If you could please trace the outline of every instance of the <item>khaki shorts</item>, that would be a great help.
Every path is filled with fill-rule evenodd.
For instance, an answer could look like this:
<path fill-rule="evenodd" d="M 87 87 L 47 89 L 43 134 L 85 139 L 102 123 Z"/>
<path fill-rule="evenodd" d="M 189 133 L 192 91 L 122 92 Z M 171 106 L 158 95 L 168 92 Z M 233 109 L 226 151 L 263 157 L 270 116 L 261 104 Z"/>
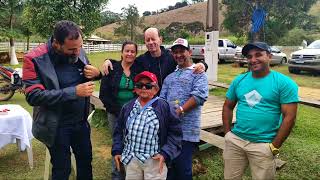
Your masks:
<path fill-rule="evenodd" d="M 276 166 L 275 159 L 272 153 L 268 143 L 253 143 L 242 139 L 234 134 L 230 130 L 225 136 L 225 148 L 223 153 L 224 163 L 224 179 L 241 179 L 244 172 L 248 165 L 251 170 L 252 178 L 260 180 L 273 179 L 275 178 Z"/>
<path fill-rule="evenodd" d="M 133 158 L 129 163 L 129 164 L 125 166 L 126 174 L 126 180 L 165 180 L 167 176 L 167 171 L 168 171 L 165 163 L 164 162 L 163 170 L 161 174 L 159 172 L 159 161 L 151 158 L 146 160 L 144 164 L 139 161 L 135 158 Z"/>

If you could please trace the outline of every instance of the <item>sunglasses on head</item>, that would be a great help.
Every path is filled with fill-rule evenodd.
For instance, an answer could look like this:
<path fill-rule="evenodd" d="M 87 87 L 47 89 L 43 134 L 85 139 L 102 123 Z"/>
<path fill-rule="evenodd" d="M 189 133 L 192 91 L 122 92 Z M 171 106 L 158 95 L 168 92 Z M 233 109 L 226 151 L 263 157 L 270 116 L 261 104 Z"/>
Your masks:
<path fill-rule="evenodd" d="M 136 88 L 141 89 L 144 87 L 147 89 L 153 89 L 151 88 L 155 86 L 154 85 L 150 83 L 146 83 L 146 84 L 139 82 L 138 81 L 135 85 Z"/>

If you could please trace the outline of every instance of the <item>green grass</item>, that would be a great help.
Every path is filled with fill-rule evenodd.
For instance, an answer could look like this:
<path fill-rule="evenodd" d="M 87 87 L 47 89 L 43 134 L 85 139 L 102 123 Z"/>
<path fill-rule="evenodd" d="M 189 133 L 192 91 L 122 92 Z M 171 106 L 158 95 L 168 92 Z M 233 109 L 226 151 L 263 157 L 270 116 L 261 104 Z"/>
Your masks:
<path fill-rule="evenodd" d="M 212 88 L 209 90 L 209 94 L 212 95 L 216 96 L 225 97 L 226 91 L 227 93 L 227 89 L 221 88 L 220 88 L 214 87 L 216 88 Z"/>
<path fill-rule="evenodd" d="M 274 70 L 282 73 L 290 77 L 300 86 L 314 88 L 320 89 L 320 76 L 316 76 L 310 73 L 292 74 L 288 72 L 288 68 L 287 65 L 282 65 L 278 66 L 274 66 L 270 68 Z M 218 81 L 230 84 L 234 78 L 236 76 L 241 73 L 243 73 L 247 71 L 247 67 L 233 67 L 233 64 L 219 64 L 218 69 Z"/>

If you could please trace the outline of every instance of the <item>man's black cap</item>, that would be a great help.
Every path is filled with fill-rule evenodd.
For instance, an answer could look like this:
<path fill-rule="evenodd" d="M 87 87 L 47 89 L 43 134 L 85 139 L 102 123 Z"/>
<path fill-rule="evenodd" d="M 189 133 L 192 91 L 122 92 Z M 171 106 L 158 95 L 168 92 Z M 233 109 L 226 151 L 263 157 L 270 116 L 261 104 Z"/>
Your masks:
<path fill-rule="evenodd" d="M 266 52 L 271 53 L 271 49 L 269 45 L 267 43 L 263 42 L 255 42 L 253 43 L 249 43 L 243 47 L 242 51 L 242 55 L 247 56 L 248 52 L 252 49 L 260 49 L 264 51 L 268 51 Z"/>

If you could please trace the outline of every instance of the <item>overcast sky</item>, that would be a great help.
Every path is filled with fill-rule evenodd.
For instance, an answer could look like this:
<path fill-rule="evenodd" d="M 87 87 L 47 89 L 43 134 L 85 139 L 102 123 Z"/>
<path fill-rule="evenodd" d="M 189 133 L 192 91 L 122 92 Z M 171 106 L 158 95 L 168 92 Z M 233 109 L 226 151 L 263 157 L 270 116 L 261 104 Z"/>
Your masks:
<path fill-rule="evenodd" d="M 107 9 L 113 12 L 120 13 L 121 13 L 121 8 L 124 7 L 128 7 L 129 4 L 133 5 L 134 3 L 138 9 L 140 15 L 142 15 L 143 12 L 148 11 L 152 12 L 153 11 L 159 10 L 163 8 L 167 8 L 170 5 L 174 6 L 176 3 L 177 2 L 181 2 L 181 0 L 109 0 L 109 2 L 107 6 Z"/>

